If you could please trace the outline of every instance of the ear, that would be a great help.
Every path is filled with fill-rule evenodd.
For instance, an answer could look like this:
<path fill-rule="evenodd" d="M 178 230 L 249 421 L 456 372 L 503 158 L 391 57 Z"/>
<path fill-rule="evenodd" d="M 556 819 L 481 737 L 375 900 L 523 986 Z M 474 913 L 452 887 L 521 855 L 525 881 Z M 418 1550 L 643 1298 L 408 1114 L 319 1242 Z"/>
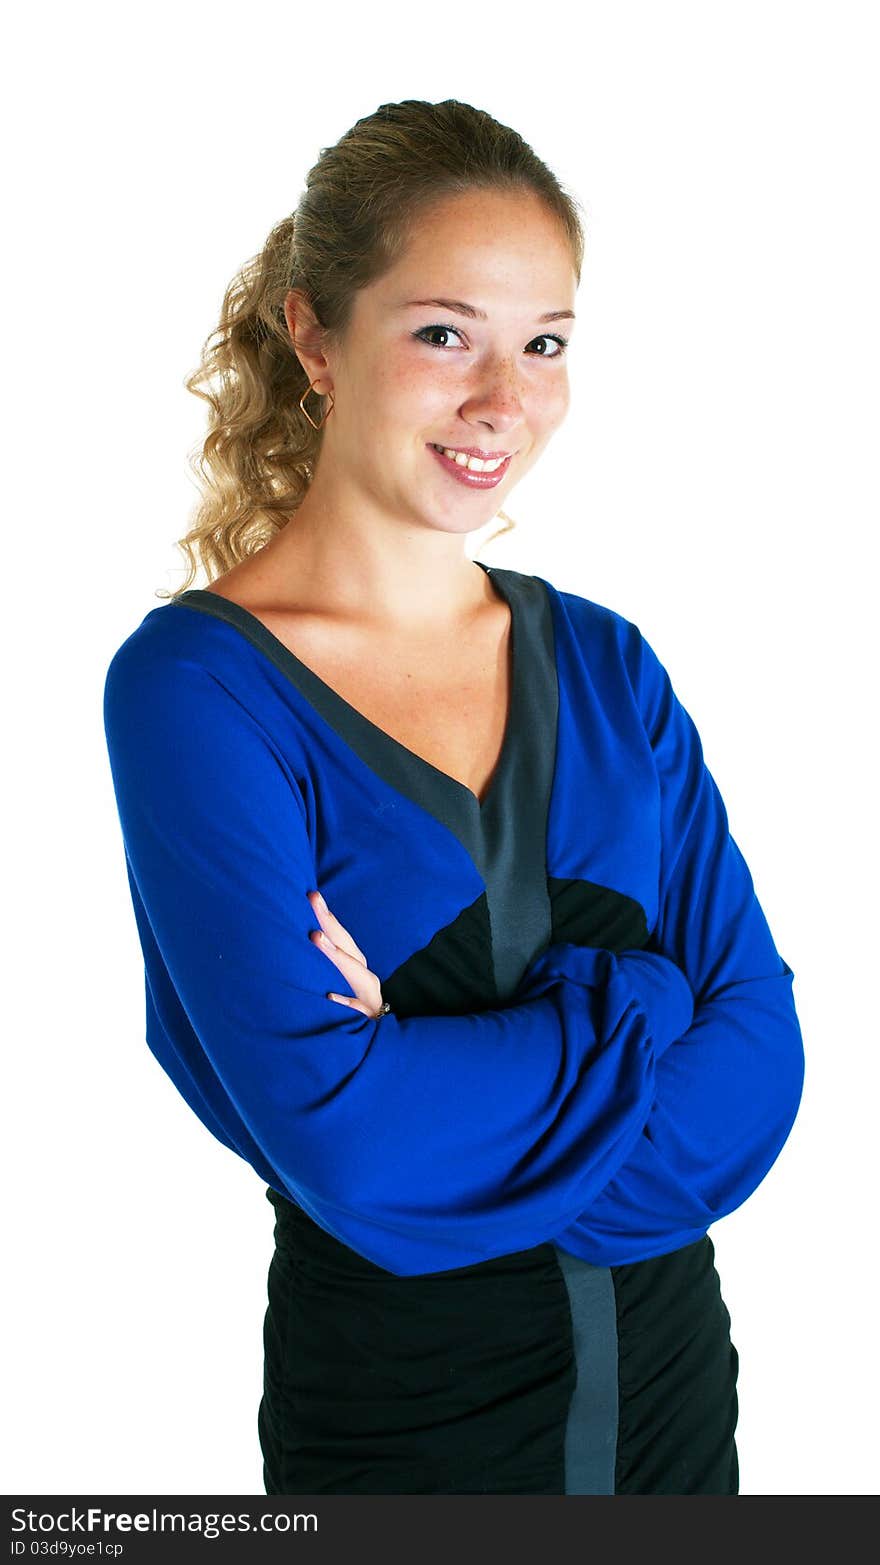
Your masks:
<path fill-rule="evenodd" d="M 315 381 L 328 370 L 328 362 L 321 349 L 323 330 L 304 292 L 298 289 L 289 289 L 284 300 L 284 313 L 291 339 L 298 358 L 310 381 Z"/>

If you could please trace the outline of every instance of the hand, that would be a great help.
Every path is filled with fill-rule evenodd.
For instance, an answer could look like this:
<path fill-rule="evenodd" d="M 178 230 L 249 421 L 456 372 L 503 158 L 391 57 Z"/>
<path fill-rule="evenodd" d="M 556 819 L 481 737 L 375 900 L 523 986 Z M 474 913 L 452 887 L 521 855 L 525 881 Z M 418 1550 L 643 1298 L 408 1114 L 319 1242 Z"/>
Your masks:
<path fill-rule="evenodd" d="M 318 891 L 306 893 L 312 909 L 321 927 L 319 931 L 311 931 L 309 937 L 334 963 L 355 992 L 355 997 L 329 992 L 327 997 L 373 1018 L 377 1017 L 383 1005 L 380 980 L 368 969 L 364 955 L 348 933 L 331 912 Z"/>

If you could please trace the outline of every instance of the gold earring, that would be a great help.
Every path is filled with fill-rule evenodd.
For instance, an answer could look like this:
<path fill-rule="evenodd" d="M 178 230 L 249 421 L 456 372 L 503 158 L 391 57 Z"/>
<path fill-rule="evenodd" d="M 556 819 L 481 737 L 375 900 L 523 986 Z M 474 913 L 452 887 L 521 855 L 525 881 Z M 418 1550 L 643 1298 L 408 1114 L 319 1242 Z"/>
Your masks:
<path fill-rule="evenodd" d="M 327 394 L 330 399 L 329 405 L 319 423 L 316 423 L 304 406 L 305 399 L 318 382 L 310 382 L 308 387 L 300 399 L 299 404 L 302 411 L 314 429 L 319 430 L 322 426 L 334 406 L 334 400 L 332 390 Z"/>

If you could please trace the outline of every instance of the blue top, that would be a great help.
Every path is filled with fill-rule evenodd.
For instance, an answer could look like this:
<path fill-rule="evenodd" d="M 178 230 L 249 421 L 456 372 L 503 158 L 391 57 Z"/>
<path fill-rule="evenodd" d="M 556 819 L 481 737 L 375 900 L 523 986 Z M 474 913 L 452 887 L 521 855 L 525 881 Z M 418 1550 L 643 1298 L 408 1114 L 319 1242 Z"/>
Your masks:
<path fill-rule="evenodd" d="M 114 654 L 105 679 L 104 722 L 132 901 L 146 967 L 146 1043 L 207 1129 L 330 1234 L 382 1268 L 403 1276 L 464 1266 L 552 1240 L 595 1265 L 635 1262 L 688 1245 L 746 1200 L 768 1173 L 790 1133 L 801 1098 L 805 1059 L 789 967 L 777 951 L 692 720 L 640 629 L 613 610 L 532 576 L 479 563 L 511 608 L 513 674 L 508 722 L 500 760 L 483 800 L 371 723 L 307 667 L 248 610 L 199 588 L 149 612 Z M 375 1020 L 326 997 L 351 991 L 336 965 L 308 938 L 317 923 L 306 894 L 316 888 L 362 950 L 394 1012 Z"/>

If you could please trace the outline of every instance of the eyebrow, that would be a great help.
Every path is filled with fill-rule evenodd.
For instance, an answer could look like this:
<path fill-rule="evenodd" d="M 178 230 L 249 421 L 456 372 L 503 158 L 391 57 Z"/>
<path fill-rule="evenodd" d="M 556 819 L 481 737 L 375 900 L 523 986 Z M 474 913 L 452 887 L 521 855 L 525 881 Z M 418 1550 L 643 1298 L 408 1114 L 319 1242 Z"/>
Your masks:
<path fill-rule="evenodd" d="M 399 307 L 404 308 L 419 306 L 438 306 L 473 319 L 488 320 L 487 313 L 461 301 L 439 298 L 405 301 L 401 303 Z M 559 310 L 546 312 L 534 318 L 541 322 L 547 322 L 563 319 L 575 319 L 574 311 L 569 310 Z"/>

